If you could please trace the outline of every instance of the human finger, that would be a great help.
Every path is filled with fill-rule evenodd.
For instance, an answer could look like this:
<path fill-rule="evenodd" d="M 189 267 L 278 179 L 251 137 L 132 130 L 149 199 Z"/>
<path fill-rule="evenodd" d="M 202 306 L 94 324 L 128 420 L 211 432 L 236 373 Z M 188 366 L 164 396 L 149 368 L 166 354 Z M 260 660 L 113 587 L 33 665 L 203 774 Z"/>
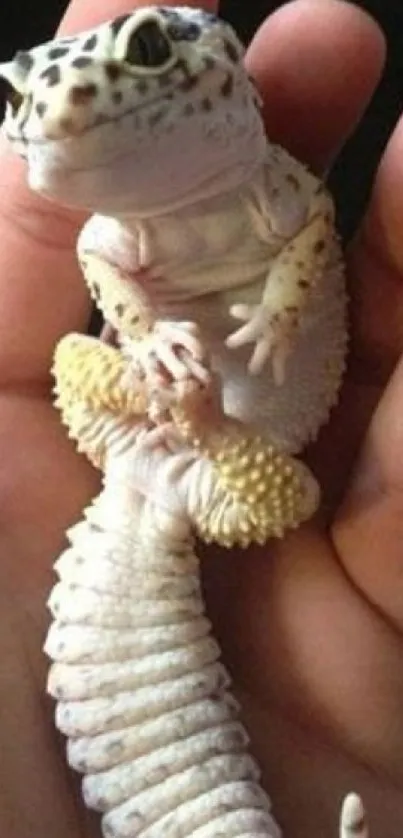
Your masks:
<path fill-rule="evenodd" d="M 247 65 L 263 95 L 264 103 L 264 115 L 270 139 L 284 146 L 293 154 L 317 170 L 327 168 L 362 115 L 380 78 L 385 58 L 385 40 L 379 27 L 369 15 L 354 5 L 338 0 L 295 0 L 287 3 L 265 21 L 253 40 L 247 54 Z"/>
<path fill-rule="evenodd" d="M 403 118 L 392 135 L 378 170 L 365 219 L 351 250 L 352 337 L 351 387 L 359 388 L 362 381 L 373 390 L 375 403 L 372 415 L 362 416 L 362 433 L 366 431 L 342 505 L 333 527 L 335 542 L 345 569 L 368 598 L 403 631 L 403 599 L 401 593 L 401 547 L 403 536 L 403 427 L 401 421 L 403 410 L 403 363 L 401 359 L 403 348 L 403 241 L 402 233 L 403 196 Z"/>

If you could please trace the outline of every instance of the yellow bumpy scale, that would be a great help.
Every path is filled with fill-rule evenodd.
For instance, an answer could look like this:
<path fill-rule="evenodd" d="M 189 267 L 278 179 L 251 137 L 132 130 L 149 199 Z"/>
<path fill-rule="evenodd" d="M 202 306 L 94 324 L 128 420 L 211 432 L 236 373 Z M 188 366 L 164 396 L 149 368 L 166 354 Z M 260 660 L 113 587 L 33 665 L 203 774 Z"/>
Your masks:
<path fill-rule="evenodd" d="M 238 545 L 245 547 L 254 542 L 263 543 L 271 537 L 282 537 L 288 529 L 293 529 L 312 515 L 318 505 L 319 493 L 317 483 L 304 465 L 290 456 L 281 453 L 243 425 L 215 411 L 210 426 L 208 412 L 201 418 L 185 395 L 182 402 L 171 408 L 171 415 L 186 445 L 195 449 L 213 468 L 212 502 L 194 511 L 194 523 L 198 533 L 207 543 L 213 541 L 227 547 Z M 55 381 L 56 404 L 61 412 L 62 418 L 79 447 L 97 466 L 102 467 L 103 451 L 92 452 L 87 444 L 80 444 L 80 438 L 88 428 L 88 408 L 95 418 L 104 414 L 128 422 L 142 421 L 147 417 L 148 397 L 145 382 L 130 377 L 128 363 L 120 350 L 88 336 L 73 334 L 63 338 L 56 349 L 53 370 Z"/>
<path fill-rule="evenodd" d="M 318 488 L 313 478 L 309 478 L 309 492 L 307 497 L 307 470 L 297 461 L 276 451 L 273 446 L 266 443 L 259 437 L 239 435 L 236 439 L 232 433 L 227 436 L 223 433 L 221 450 L 217 452 L 214 458 L 214 464 L 221 486 L 242 506 L 242 513 L 239 517 L 239 529 L 234 540 L 234 533 L 225 531 L 224 520 L 214 528 L 213 520 L 197 522 L 200 533 L 205 541 L 216 541 L 223 545 L 229 547 L 236 543 L 245 548 L 253 542 L 264 544 L 269 537 L 283 537 L 287 530 L 294 529 L 316 509 L 319 498 Z"/>
<path fill-rule="evenodd" d="M 59 343 L 56 349 L 52 371 L 56 382 L 55 389 L 57 404 L 63 415 L 66 410 L 70 415 L 76 402 L 85 402 L 89 408 L 100 410 L 105 409 L 127 418 L 142 417 L 146 414 L 148 405 L 146 390 L 140 380 L 136 388 L 134 377 L 130 382 L 130 386 L 124 381 L 127 376 L 127 363 L 119 350 L 95 338 L 79 334 L 68 334 Z"/>

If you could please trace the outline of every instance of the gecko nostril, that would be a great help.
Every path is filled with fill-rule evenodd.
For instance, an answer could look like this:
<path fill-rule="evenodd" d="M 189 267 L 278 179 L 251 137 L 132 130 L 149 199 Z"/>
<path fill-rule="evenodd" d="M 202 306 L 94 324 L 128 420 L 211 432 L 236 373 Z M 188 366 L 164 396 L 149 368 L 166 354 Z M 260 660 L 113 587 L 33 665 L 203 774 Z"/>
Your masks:
<path fill-rule="evenodd" d="M 39 117 L 41 118 L 45 115 L 47 108 L 46 103 L 44 102 L 39 102 L 35 105 L 35 109 Z"/>
<path fill-rule="evenodd" d="M 105 64 L 105 72 L 107 77 L 110 82 L 115 82 L 120 78 L 122 71 L 120 66 L 116 62 L 110 61 Z"/>

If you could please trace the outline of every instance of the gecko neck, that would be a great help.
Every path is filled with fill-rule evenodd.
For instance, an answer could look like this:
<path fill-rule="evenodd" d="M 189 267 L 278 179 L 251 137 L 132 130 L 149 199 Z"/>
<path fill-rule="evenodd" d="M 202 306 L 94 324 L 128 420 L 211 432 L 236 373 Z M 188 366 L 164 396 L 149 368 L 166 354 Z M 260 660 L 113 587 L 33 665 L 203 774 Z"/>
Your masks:
<path fill-rule="evenodd" d="M 188 191 L 177 194 L 170 199 L 165 199 L 158 202 L 149 207 L 140 207 L 114 211 L 113 215 L 116 219 L 121 220 L 123 224 L 143 219 L 168 215 L 179 210 L 185 209 L 226 194 L 236 192 L 259 177 L 263 163 L 262 159 L 258 158 L 240 163 L 235 166 L 228 166 L 219 173 L 203 181 Z"/>

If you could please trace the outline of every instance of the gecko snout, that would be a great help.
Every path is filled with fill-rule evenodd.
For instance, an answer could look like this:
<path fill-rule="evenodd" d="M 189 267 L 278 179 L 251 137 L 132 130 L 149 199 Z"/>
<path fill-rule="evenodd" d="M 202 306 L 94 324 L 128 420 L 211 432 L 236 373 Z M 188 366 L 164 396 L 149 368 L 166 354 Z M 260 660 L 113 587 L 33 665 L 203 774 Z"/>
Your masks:
<path fill-rule="evenodd" d="M 81 133 L 94 122 L 98 92 L 97 84 L 90 79 L 85 81 L 73 80 L 69 83 L 65 83 L 62 88 L 58 88 L 57 95 L 49 95 L 49 90 L 45 101 L 39 99 L 34 106 L 36 114 L 40 121 L 42 137 L 49 139 L 59 139 L 77 135 Z"/>

